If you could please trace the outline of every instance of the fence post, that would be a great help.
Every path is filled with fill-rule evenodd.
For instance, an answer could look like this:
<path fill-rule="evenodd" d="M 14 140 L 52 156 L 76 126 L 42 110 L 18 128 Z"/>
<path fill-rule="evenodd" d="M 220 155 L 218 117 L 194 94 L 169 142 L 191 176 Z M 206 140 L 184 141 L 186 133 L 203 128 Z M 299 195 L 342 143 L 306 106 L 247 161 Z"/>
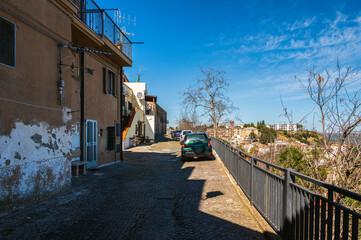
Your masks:
<path fill-rule="evenodd" d="M 333 216 L 333 197 L 333 189 L 332 191 L 329 187 L 328 190 L 328 200 L 327 209 L 328 213 L 327 230 L 327 238 L 328 240 L 332 240 Z"/>
<path fill-rule="evenodd" d="M 292 239 L 291 233 L 292 211 L 292 205 L 291 207 L 292 201 L 292 193 L 290 185 L 291 179 L 290 170 L 292 169 L 288 168 L 286 169 L 285 170 L 284 182 L 283 189 L 283 225 L 281 229 L 281 231 L 283 234 L 283 238 L 286 239 Z"/>
<path fill-rule="evenodd" d="M 101 13 L 102 23 L 102 36 L 104 36 L 104 13 L 102 9 Z"/>
<path fill-rule="evenodd" d="M 113 25 L 114 30 L 113 33 L 113 41 L 114 39 L 113 43 L 116 44 L 117 43 L 116 40 L 116 25 Z"/>
<path fill-rule="evenodd" d="M 253 181 L 254 175 L 253 177 L 254 173 L 254 160 L 252 155 L 251 158 L 251 165 L 250 180 L 250 205 L 253 206 Z"/>

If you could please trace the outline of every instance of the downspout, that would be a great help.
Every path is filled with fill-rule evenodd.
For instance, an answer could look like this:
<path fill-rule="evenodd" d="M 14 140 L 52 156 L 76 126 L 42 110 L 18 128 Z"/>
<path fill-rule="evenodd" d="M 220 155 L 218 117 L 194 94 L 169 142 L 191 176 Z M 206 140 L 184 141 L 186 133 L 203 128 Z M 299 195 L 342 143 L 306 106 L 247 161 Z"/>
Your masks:
<path fill-rule="evenodd" d="M 123 123 L 124 119 L 123 118 L 123 94 L 124 96 L 123 89 L 123 81 L 124 83 L 123 74 L 123 67 L 121 67 L 120 70 L 120 77 L 121 75 L 120 84 L 120 130 L 121 134 L 120 141 L 120 161 L 123 161 L 123 132 L 124 128 Z"/>
<path fill-rule="evenodd" d="M 84 51 L 82 50 L 80 50 L 80 136 L 81 156 L 81 161 L 86 161 L 84 148 L 85 148 L 84 144 L 85 138 L 85 122 L 84 99 L 84 95 L 85 97 L 84 90 Z"/>
<path fill-rule="evenodd" d="M 58 45 L 60 49 L 59 54 L 60 59 L 59 62 L 59 82 L 58 86 L 59 96 L 59 101 L 61 106 L 62 104 L 63 96 L 64 80 L 62 78 L 62 53 L 63 43 L 59 43 L 59 45 Z"/>
<path fill-rule="evenodd" d="M 80 108 L 80 136 L 81 156 L 80 160 L 86 162 L 85 151 L 85 147 L 86 147 L 84 142 L 85 140 L 85 123 L 84 102 L 84 51 L 81 49 L 79 49 L 80 57 Z M 81 13 L 80 17 L 83 22 L 85 22 L 84 12 L 85 6 L 85 1 L 82 0 L 81 3 L 80 7 Z"/>

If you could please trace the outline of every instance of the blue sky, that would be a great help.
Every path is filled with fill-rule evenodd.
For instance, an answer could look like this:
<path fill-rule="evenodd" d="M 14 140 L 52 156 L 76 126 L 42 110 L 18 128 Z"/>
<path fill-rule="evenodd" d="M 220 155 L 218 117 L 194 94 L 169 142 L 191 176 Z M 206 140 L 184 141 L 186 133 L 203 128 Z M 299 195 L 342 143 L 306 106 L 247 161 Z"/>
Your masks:
<path fill-rule="evenodd" d="M 360 66 L 361 46 L 361 1 L 295 1 L 259 1 L 255 0 L 233 1 L 187 1 L 153 1 L 139 0 L 125 1 L 97 0 L 101 8 L 119 8 L 125 14 L 137 18 L 136 27 L 127 26 L 127 31 L 136 33 L 133 39 L 145 42 L 141 45 L 133 44 L 133 67 L 125 70 L 131 80 L 135 81 L 141 66 L 141 80 L 147 83 L 149 95 L 158 95 L 158 103 L 168 112 L 169 126 L 174 126 L 181 110 L 181 91 L 195 81 L 200 66 L 211 67 L 225 71 L 231 87 L 227 93 L 239 109 L 233 115 L 239 115 L 245 123 L 263 120 L 268 124 L 287 121 L 282 115 L 281 94 L 284 103 L 288 109 L 292 110 L 294 121 L 298 121 L 314 107 L 295 80 L 295 75 L 305 80 L 307 74 L 306 70 L 316 67 L 334 67 L 338 57 L 341 65 Z M 312 129 L 312 116 L 305 125 Z"/>

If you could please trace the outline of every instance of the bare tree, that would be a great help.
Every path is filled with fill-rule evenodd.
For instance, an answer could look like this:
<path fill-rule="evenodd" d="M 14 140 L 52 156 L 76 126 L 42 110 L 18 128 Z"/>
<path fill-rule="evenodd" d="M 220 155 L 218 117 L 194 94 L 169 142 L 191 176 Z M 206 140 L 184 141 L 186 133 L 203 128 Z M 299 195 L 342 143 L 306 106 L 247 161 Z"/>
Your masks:
<path fill-rule="evenodd" d="M 287 119 L 289 123 L 293 123 L 293 116 L 292 111 L 289 113 L 286 107 L 285 107 L 283 102 L 282 99 L 281 94 L 280 96 L 280 100 L 282 105 L 283 111 L 284 113 L 279 116 L 284 116 L 286 119 L 287 117 Z"/>
<path fill-rule="evenodd" d="M 356 68 L 348 67 L 342 68 L 338 61 L 335 69 L 325 69 L 322 73 L 315 70 L 310 70 L 307 80 L 303 81 L 296 77 L 303 89 L 307 92 L 311 99 L 317 107 L 322 129 L 322 137 L 320 149 L 322 153 L 315 158 L 315 156 L 305 155 L 310 167 L 314 167 L 318 176 L 317 170 L 322 160 L 326 160 L 332 170 L 328 175 L 327 181 L 331 183 L 351 191 L 361 192 L 361 181 L 359 169 L 361 165 L 361 149 L 360 134 L 357 130 L 361 122 L 361 98 L 360 79 L 357 77 L 358 73 Z M 337 196 L 339 201 L 343 200 L 341 196 Z"/>
<path fill-rule="evenodd" d="M 178 117 L 177 122 L 179 129 L 187 130 L 191 130 L 194 132 L 202 132 L 206 131 L 206 126 L 202 124 L 202 123 L 198 115 L 195 111 L 191 112 L 182 111 L 180 114 L 179 119 Z"/>
<path fill-rule="evenodd" d="M 214 137 L 217 137 L 217 127 L 222 118 L 235 109 L 230 99 L 226 96 L 226 91 L 229 85 L 229 84 L 225 76 L 225 72 L 223 71 L 216 70 L 212 68 L 204 68 L 200 67 L 201 75 L 197 77 L 197 82 L 186 88 L 183 94 L 183 104 L 190 109 L 200 111 L 202 115 L 208 115 L 213 124 Z"/>

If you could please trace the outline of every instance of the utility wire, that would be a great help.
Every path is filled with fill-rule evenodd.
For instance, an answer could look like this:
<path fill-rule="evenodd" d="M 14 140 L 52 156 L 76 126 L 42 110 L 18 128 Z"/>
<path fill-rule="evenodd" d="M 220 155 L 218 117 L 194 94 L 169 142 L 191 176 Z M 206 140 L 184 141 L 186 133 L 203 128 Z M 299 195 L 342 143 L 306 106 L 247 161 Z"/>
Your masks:
<path fill-rule="evenodd" d="M 54 108 L 50 107 L 42 106 L 26 103 L 14 100 L 12 100 L 0 97 L 0 100 L 2 100 L 10 102 L 24 105 L 34 107 L 45 109 L 58 111 L 62 111 L 62 109 L 58 108 Z"/>

